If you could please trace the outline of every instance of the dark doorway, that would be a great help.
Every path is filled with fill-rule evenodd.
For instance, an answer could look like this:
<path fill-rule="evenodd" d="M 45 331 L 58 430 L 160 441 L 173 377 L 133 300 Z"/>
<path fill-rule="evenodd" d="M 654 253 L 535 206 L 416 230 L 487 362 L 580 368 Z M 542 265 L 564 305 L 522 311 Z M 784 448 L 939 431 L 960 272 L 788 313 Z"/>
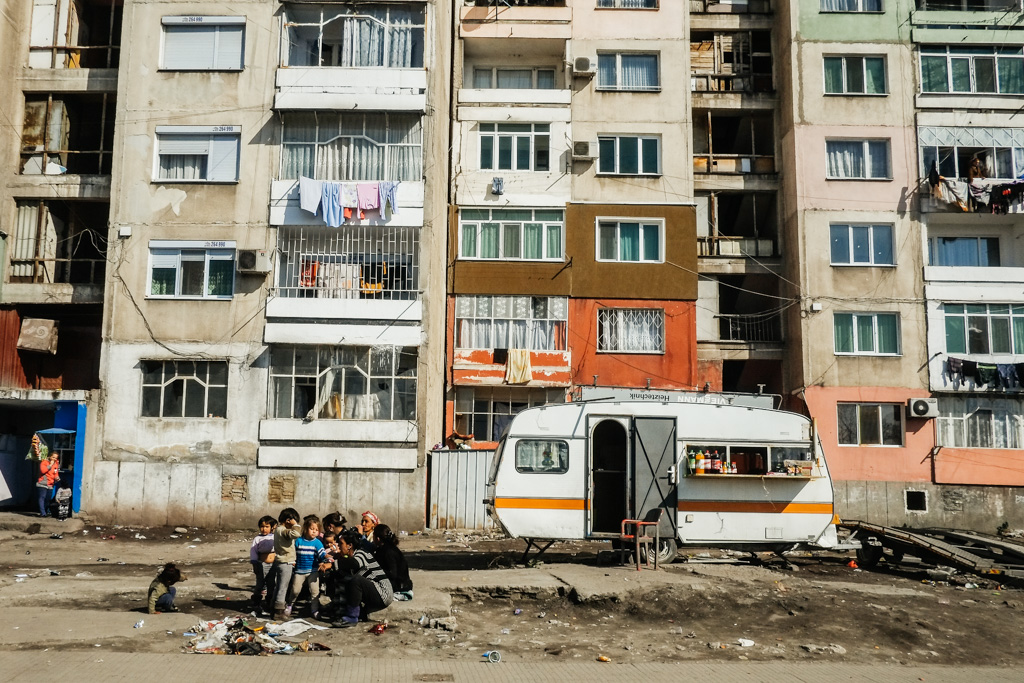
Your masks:
<path fill-rule="evenodd" d="M 622 520 L 629 517 L 627 503 L 629 487 L 628 466 L 628 443 L 626 430 L 619 422 L 612 420 L 604 420 L 593 429 L 591 444 L 593 488 L 591 503 L 591 533 L 620 533 Z"/>

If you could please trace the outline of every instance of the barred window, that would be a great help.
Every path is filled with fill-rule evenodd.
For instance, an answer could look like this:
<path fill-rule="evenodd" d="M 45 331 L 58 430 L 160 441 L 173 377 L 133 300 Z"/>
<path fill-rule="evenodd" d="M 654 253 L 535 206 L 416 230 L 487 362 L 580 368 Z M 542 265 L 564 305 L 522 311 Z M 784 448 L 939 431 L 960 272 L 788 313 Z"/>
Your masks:
<path fill-rule="evenodd" d="M 663 353 L 665 349 L 665 315 L 663 309 L 642 309 L 606 308 L 598 311 L 598 351 L 624 353 Z"/>
<path fill-rule="evenodd" d="M 226 361 L 172 360 L 145 360 L 140 363 L 142 375 L 142 400 L 141 417 L 182 418 L 226 418 L 228 366 Z"/>

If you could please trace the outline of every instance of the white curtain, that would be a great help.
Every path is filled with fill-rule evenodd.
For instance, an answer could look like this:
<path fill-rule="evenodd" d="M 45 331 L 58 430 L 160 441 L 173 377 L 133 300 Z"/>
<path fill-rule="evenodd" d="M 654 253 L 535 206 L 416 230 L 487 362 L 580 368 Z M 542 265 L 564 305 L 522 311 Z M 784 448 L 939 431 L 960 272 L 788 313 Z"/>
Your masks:
<path fill-rule="evenodd" d="M 827 176 L 831 178 L 862 178 L 866 176 L 863 141 L 827 141 Z"/>
<path fill-rule="evenodd" d="M 657 89 L 659 85 L 658 76 L 658 59 L 656 55 L 648 54 L 621 54 L 621 79 L 620 88 L 626 90 L 650 90 Z"/>
<path fill-rule="evenodd" d="M 160 178 L 164 180 L 200 180 L 205 179 L 208 155 L 169 155 L 161 154 L 160 159 Z"/>
<path fill-rule="evenodd" d="M 502 89 L 530 89 L 533 85 L 533 72 L 529 69 L 499 69 L 497 72 L 497 88 Z"/>
<path fill-rule="evenodd" d="M 648 309 L 607 309 L 599 312 L 599 327 L 600 343 L 599 347 L 603 350 L 628 352 L 633 351 L 663 351 L 664 319 L 660 310 Z"/>
<path fill-rule="evenodd" d="M 937 426 L 939 445 L 950 447 L 1020 449 L 1024 443 L 1024 406 L 1019 399 L 995 399 L 984 397 L 942 397 L 940 401 L 940 415 Z"/>
<path fill-rule="evenodd" d="M 384 26 L 376 21 L 366 18 L 351 18 L 345 20 L 343 34 L 341 66 L 358 67 L 366 67 L 383 66 L 385 33 Z"/>

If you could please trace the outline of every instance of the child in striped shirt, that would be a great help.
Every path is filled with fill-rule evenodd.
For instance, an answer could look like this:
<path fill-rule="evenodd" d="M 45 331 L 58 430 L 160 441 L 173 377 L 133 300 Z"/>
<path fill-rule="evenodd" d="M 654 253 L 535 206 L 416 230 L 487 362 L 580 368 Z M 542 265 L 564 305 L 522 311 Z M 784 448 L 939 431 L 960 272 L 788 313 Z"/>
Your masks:
<path fill-rule="evenodd" d="M 294 544 L 296 560 L 289 593 L 290 599 L 285 609 L 285 615 L 291 617 L 294 602 L 301 592 L 304 585 L 309 588 L 310 598 L 310 613 L 312 617 L 317 618 L 319 611 L 319 597 L 320 593 L 319 574 L 320 569 L 326 569 L 328 565 L 324 546 L 319 538 L 320 526 L 320 519 L 314 516 L 308 516 L 303 524 L 301 537 L 295 540 Z"/>

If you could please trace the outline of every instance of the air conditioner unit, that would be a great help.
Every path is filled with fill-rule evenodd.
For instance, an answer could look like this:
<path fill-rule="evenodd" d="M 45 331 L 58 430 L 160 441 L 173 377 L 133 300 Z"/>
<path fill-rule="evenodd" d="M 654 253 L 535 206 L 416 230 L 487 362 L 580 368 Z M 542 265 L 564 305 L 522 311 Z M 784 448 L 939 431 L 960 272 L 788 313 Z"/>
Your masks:
<path fill-rule="evenodd" d="M 596 60 L 589 57 L 576 57 L 573 62 L 573 75 L 577 77 L 585 78 L 593 77 L 596 73 L 597 67 Z"/>
<path fill-rule="evenodd" d="M 16 345 L 19 350 L 42 352 L 53 354 L 57 353 L 58 333 L 59 321 L 47 319 L 23 318 L 20 333 Z"/>
<path fill-rule="evenodd" d="M 936 398 L 913 398 L 907 400 L 907 416 L 911 418 L 934 418 L 939 416 L 938 401 Z"/>
<path fill-rule="evenodd" d="M 236 266 L 239 273 L 264 274 L 271 272 L 272 268 L 272 262 L 267 250 L 247 249 L 249 250 L 238 250 L 236 262 Z"/>
<path fill-rule="evenodd" d="M 591 160 L 598 157 L 598 143 L 595 141 L 574 141 L 572 145 L 572 156 L 574 160 Z"/>

